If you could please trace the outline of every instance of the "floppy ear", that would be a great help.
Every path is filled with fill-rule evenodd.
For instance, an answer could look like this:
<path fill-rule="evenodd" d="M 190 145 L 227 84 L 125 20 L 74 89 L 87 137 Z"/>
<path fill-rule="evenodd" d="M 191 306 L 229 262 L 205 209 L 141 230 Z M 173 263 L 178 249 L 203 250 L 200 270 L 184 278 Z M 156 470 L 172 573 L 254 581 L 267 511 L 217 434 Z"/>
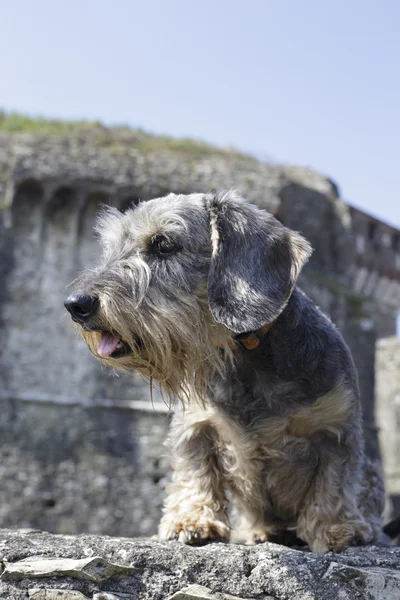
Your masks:
<path fill-rule="evenodd" d="M 288 301 L 294 285 L 303 266 L 310 256 L 312 251 L 310 244 L 299 234 L 286 228 L 268 213 L 244 201 L 232 191 L 218 195 L 210 194 L 205 198 L 210 219 L 212 254 L 208 278 L 208 299 L 210 309 L 215 321 L 222 324 L 235 333 L 242 333 L 258 329 L 264 325 L 275 320 L 283 310 Z"/>

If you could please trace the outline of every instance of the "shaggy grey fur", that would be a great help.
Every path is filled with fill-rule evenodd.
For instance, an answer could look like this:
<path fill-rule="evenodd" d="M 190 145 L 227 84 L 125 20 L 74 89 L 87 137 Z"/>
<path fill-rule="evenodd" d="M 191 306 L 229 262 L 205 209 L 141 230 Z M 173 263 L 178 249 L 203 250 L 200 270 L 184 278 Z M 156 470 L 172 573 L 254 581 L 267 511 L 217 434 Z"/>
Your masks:
<path fill-rule="evenodd" d="M 349 350 L 337 329 L 294 284 L 311 251 L 308 241 L 286 228 L 266 212 L 252 206 L 232 192 L 218 194 L 171 195 L 144 203 L 122 214 L 112 209 L 101 216 L 98 229 L 104 250 L 101 266 L 79 277 L 75 293 L 66 304 L 92 352 L 106 364 L 116 368 L 135 369 L 148 378 L 157 380 L 169 396 L 183 400 L 176 408 L 169 441 L 174 472 L 160 527 L 160 537 L 196 544 L 215 539 L 229 541 L 232 532 L 228 514 L 228 495 L 232 497 L 242 514 L 249 540 L 262 541 L 292 530 L 316 552 L 342 549 L 352 544 L 384 541 L 380 517 L 383 503 L 382 481 L 364 457 L 360 406 L 356 373 Z M 257 334 L 260 344 L 249 351 L 236 335 L 258 330 L 269 323 L 270 331 Z"/>

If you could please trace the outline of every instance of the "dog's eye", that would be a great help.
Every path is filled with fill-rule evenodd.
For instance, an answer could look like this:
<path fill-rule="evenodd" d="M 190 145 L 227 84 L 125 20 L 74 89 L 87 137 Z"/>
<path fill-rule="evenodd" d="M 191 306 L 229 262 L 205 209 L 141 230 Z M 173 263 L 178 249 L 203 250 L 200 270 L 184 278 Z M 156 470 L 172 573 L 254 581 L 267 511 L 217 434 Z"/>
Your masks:
<path fill-rule="evenodd" d="M 152 248 L 160 255 L 168 255 L 173 253 L 177 251 L 181 248 L 174 240 L 162 234 L 158 234 L 152 238 Z"/>

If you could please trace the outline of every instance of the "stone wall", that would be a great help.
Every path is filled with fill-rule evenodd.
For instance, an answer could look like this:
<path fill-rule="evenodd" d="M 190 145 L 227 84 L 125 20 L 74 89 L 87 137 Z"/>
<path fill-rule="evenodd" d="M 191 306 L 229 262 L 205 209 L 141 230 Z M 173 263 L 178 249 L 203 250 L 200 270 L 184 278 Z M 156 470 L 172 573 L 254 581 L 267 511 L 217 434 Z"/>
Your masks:
<path fill-rule="evenodd" d="M 0 522 L 2 527 L 19 528 L 33 528 L 68 534 L 87 532 L 118 536 L 142 536 L 156 533 L 164 490 L 167 464 L 162 445 L 167 431 L 169 419 L 165 405 L 155 404 L 154 409 L 148 401 L 126 406 L 116 405 L 109 402 L 86 403 L 71 399 L 61 403 L 33 400 L 24 401 L 10 397 L 1 401 L 0 425 L 1 447 L 0 476 Z"/>
<path fill-rule="evenodd" d="M 397 229 L 370 216 L 351 206 L 350 210 L 354 243 L 354 286 L 357 292 L 377 298 L 380 304 L 391 305 L 398 308 L 400 304 L 400 234 Z"/>
<path fill-rule="evenodd" d="M 233 187 L 309 238 L 316 251 L 300 280 L 301 286 L 342 331 L 354 355 L 359 372 L 366 427 L 367 450 L 374 459 L 379 457 L 374 410 L 374 359 L 376 338 L 395 334 L 396 305 L 379 302 L 377 296 L 363 297 L 354 288 L 355 245 L 350 209 L 338 196 L 336 186 L 328 179 L 310 170 L 265 164 L 248 157 L 211 150 L 195 155 L 162 150 L 148 151 L 135 147 L 134 135 L 122 141 L 109 136 L 106 140 L 87 135 L 66 138 L 0 134 L 0 278 L 0 317 L 3 337 L 0 352 L 2 455 L 1 468 L 5 484 L 1 486 L 0 526 L 34 526 L 54 531 L 139 535 L 154 533 L 159 514 L 166 469 L 162 446 L 168 420 L 159 394 L 153 393 L 158 412 L 152 412 L 147 384 L 136 376 L 118 375 L 102 369 L 78 337 L 62 308 L 68 286 L 79 270 L 95 262 L 99 251 L 92 230 L 100 204 L 111 204 L 123 210 L 132 203 L 172 192 L 187 192 Z"/>
<path fill-rule="evenodd" d="M 389 501 L 388 510 L 396 514 L 400 514 L 400 338 L 393 337 L 378 341 L 376 359 L 376 371 L 377 375 L 376 396 L 377 423 L 380 429 L 380 442 L 385 473 L 385 483 Z"/>

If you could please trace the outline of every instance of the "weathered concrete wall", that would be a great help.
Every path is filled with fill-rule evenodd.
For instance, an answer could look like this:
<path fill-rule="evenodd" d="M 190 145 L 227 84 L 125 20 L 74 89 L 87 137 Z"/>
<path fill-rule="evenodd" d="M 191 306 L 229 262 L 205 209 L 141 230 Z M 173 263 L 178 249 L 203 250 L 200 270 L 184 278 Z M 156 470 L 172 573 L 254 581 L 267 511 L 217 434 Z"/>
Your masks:
<path fill-rule="evenodd" d="M 0 470 L 0 522 L 2 527 L 35 528 L 68 534 L 85 532 L 130 536 L 142 536 L 156 533 L 163 497 L 167 464 L 163 447 L 169 420 L 166 408 L 156 404 L 153 410 L 148 402 L 131 406 L 84 405 L 72 402 L 60 403 L 22 401 L 12 398 L 1 401 L 0 424 L 1 453 Z"/>
<path fill-rule="evenodd" d="M 376 371 L 377 375 L 376 388 L 376 401 L 377 423 L 380 429 L 380 440 L 385 476 L 385 483 L 389 501 L 388 510 L 395 514 L 400 514 L 400 338 L 392 337 L 378 342 L 376 356 Z"/>
<path fill-rule="evenodd" d="M 249 199 L 274 213 L 288 226 L 304 232 L 316 250 L 300 282 L 303 288 L 342 331 L 353 352 L 360 377 L 368 450 L 373 459 L 379 456 L 374 419 L 374 348 L 377 337 L 395 334 L 396 306 L 360 296 L 353 290 L 354 243 L 350 210 L 337 196 L 337 188 L 330 180 L 310 170 L 268 165 L 249 158 L 215 152 L 197 156 L 164 151 L 144 152 L 135 148 L 134 139 L 114 148 L 112 134 L 106 144 L 88 136 L 66 138 L 0 135 L 0 278 L 0 319 L 3 333 L 0 349 L 1 416 L 0 425 L 2 431 L 1 468 L 6 485 L 0 487 L 0 526 L 24 525 L 65 532 L 89 531 L 98 533 L 141 535 L 155 532 L 167 463 L 160 458 L 167 425 L 166 417 L 130 408 L 130 401 L 150 403 L 148 385 L 136 376 L 116 376 L 100 367 L 73 330 L 70 320 L 64 316 L 63 301 L 69 284 L 80 269 L 96 262 L 98 250 L 92 229 L 100 202 L 125 209 L 130 203 L 171 192 L 189 192 L 234 186 Z M 104 408 L 105 398 L 115 408 Z M 162 402 L 155 392 L 155 403 Z"/>
<path fill-rule="evenodd" d="M 354 243 L 354 263 L 352 268 L 354 275 L 354 288 L 357 293 L 374 297 L 379 305 L 391 306 L 399 311 L 400 303 L 400 231 L 352 207 L 350 211 L 352 222 L 352 228 Z M 383 331 L 382 337 L 386 337 Z"/>

